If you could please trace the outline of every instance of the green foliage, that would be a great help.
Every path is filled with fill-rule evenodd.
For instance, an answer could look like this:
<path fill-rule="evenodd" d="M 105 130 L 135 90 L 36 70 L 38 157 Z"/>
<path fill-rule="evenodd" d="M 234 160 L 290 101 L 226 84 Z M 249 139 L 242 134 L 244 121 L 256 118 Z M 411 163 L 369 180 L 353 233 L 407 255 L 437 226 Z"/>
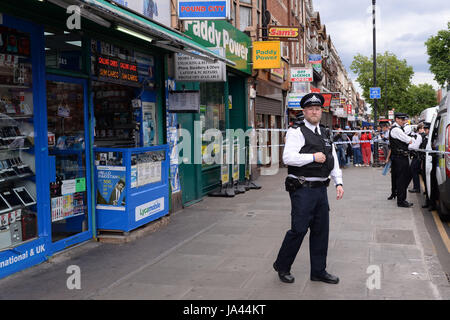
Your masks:
<path fill-rule="evenodd" d="M 408 115 L 413 116 L 419 115 L 421 111 L 427 108 L 434 107 L 438 104 L 436 93 L 432 86 L 428 84 L 421 84 L 417 85 L 413 85 L 408 89 L 408 93 L 409 103 L 405 111 Z"/>
<path fill-rule="evenodd" d="M 411 80 L 414 73 L 412 66 L 408 65 L 406 60 L 399 60 L 395 54 L 388 52 L 377 55 L 377 66 L 376 70 L 377 86 L 381 88 L 381 97 L 377 103 L 379 116 L 387 116 L 387 111 L 393 108 L 397 111 L 404 112 L 408 111 L 408 106 L 410 99 L 408 93 L 408 89 L 411 85 Z M 363 98 L 372 105 L 373 101 L 370 97 L 369 88 L 373 86 L 373 57 L 367 57 L 359 54 L 355 56 L 350 68 L 357 76 L 357 80 L 363 91 Z"/>
<path fill-rule="evenodd" d="M 434 74 L 435 78 L 439 85 L 444 86 L 445 84 L 450 85 L 450 21 L 447 25 L 447 30 L 440 30 L 437 35 L 429 38 L 425 43 L 427 47 L 427 52 L 429 56 L 428 62 L 430 65 L 430 71 Z"/>

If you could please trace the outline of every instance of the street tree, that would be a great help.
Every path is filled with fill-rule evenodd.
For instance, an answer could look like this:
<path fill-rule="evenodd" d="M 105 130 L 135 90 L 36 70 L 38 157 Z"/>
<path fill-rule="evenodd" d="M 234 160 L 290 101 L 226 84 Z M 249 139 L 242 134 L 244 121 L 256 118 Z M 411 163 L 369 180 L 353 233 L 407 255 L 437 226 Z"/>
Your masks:
<path fill-rule="evenodd" d="M 430 65 L 430 70 L 434 75 L 434 79 L 437 81 L 439 85 L 444 86 L 445 84 L 450 85 L 450 21 L 447 25 L 447 30 L 439 30 L 436 36 L 431 36 L 425 43 L 429 57 L 428 62 Z"/>
<path fill-rule="evenodd" d="M 377 67 L 376 71 L 377 81 L 377 86 L 381 88 L 381 98 L 377 103 L 379 116 L 387 116 L 387 111 L 393 109 L 402 112 L 407 110 L 409 101 L 408 89 L 411 85 L 411 80 L 414 73 L 413 67 L 408 65 L 406 60 L 399 60 L 395 54 L 386 51 L 384 54 L 377 54 Z M 363 92 L 363 97 L 371 105 L 373 101 L 370 97 L 370 87 L 373 87 L 373 60 L 372 56 L 368 57 L 358 53 L 354 58 L 350 68 L 357 76 L 357 80 Z"/>
<path fill-rule="evenodd" d="M 416 116 L 420 114 L 420 112 L 427 108 L 434 107 L 437 105 L 437 98 L 436 93 L 431 84 L 420 84 L 418 85 L 411 85 L 408 90 L 408 96 L 409 102 L 406 110 L 405 111 L 408 115 L 412 116 Z"/>

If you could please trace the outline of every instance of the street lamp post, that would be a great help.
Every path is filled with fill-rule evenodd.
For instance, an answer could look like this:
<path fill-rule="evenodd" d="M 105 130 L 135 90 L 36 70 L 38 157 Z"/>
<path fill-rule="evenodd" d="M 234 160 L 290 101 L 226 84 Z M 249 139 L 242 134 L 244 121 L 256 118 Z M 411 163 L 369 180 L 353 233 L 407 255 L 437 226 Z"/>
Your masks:
<path fill-rule="evenodd" d="M 376 70 L 376 22 L 376 18 L 375 14 L 376 6 L 376 0 L 372 0 L 372 5 L 373 27 L 373 87 L 377 87 Z M 378 142 L 374 140 L 374 161 L 373 165 L 374 167 L 378 167 L 379 166 L 378 155 Z M 374 128 L 377 128 L 378 119 L 377 110 L 377 99 L 374 99 Z"/>

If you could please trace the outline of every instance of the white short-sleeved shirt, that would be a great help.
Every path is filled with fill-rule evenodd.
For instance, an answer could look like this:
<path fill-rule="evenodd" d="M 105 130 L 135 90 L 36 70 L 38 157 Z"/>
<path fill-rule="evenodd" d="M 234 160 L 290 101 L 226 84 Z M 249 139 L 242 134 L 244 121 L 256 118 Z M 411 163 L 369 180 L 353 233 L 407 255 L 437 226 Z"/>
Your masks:
<path fill-rule="evenodd" d="M 299 127 L 297 128 L 289 128 L 286 135 L 286 141 L 284 150 L 283 155 L 283 161 L 286 165 L 291 166 L 295 166 L 300 167 L 308 164 L 314 162 L 313 153 L 299 153 L 305 144 L 305 139 Z M 335 184 L 343 184 L 342 174 L 342 170 L 340 169 L 336 151 L 333 146 L 332 151 L 334 162 L 334 167 L 330 174 Z M 321 132 L 319 124 L 318 126 L 313 125 L 306 120 L 304 120 L 305 126 L 314 133 L 316 126 L 320 135 Z M 308 181 L 324 181 L 328 178 L 316 177 L 309 177 L 305 179 Z"/>

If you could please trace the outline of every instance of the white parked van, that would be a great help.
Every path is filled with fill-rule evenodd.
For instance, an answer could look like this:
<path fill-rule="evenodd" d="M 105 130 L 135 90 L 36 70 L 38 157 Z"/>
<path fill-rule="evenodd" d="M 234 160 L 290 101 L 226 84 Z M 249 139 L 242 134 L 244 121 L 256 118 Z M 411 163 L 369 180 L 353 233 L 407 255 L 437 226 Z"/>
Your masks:
<path fill-rule="evenodd" d="M 438 153 L 426 153 L 426 167 L 428 195 L 432 201 L 436 201 L 436 205 L 438 209 L 441 219 L 446 220 L 450 219 L 450 154 Z M 450 92 L 449 90 L 441 102 L 437 114 L 433 115 L 431 123 L 428 144 L 426 148 L 444 152 L 450 152 Z"/>
<path fill-rule="evenodd" d="M 434 107 L 428 108 L 422 111 L 419 116 L 418 120 L 419 124 L 421 122 L 426 122 L 431 123 L 433 116 L 438 113 L 439 107 L 440 106 L 436 106 Z"/>

